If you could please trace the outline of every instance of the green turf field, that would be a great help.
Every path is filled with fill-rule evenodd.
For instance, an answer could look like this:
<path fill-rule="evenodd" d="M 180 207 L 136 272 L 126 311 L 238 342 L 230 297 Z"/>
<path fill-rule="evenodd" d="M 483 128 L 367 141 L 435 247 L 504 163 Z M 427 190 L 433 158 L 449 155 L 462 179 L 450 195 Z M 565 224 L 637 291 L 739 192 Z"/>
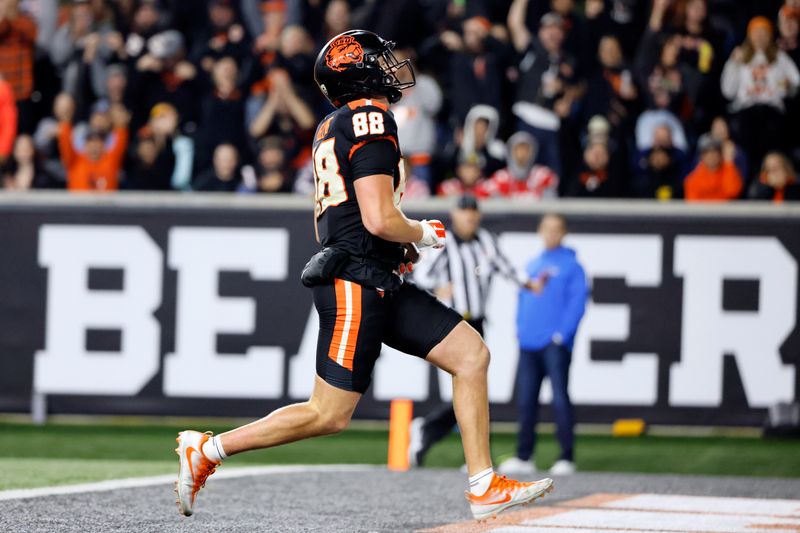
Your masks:
<path fill-rule="evenodd" d="M 176 472 L 175 437 L 181 427 L 146 425 L 97 425 L 51 424 L 42 427 L 0 421 L 0 489 L 23 488 Z M 594 435 L 578 436 L 577 447 L 577 466 L 584 471 L 630 472 L 708 475 L 734 475 L 776 477 L 800 477 L 800 443 L 796 441 L 737 437 L 673 437 L 653 436 L 625 439 Z M 337 436 L 314 439 L 269 450 L 253 452 L 231 458 L 225 465 L 313 463 L 385 463 L 388 437 L 386 431 L 354 429 Z M 459 467 L 463 461 L 457 434 L 453 435 L 430 451 L 427 465 L 439 467 Z M 553 435 L 542 435 L 537 454 L 537 463 L 540 468 L 548 468 L 556 460 L 557 448 Z M 515 441 L 513 433 L 498 433 L 493 436 L 493 451 L 497 460 L 513 454 Z M 214 432 L 225 431 L 228 427 L 210 427 Z"/>

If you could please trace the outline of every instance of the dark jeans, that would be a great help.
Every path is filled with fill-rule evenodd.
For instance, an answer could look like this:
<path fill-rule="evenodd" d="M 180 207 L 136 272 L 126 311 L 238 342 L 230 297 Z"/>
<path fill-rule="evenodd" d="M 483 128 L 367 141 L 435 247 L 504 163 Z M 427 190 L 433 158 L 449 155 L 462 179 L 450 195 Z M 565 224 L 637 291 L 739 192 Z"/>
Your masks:
<path fill-rule="evenodd" d="M 538 400 L 542 381 L 545 376 L 549 377 L 553 392 L 552 407 L 557 428 L 556 434 L 561 450 L 560 459 L 573 461 L 574 435 L 574 418 L 573 409 L 568 393 L 568 377 L 571 353 L 567 348 L 552 343 L 539 350 L 521 350 L 517 376 L 517 386 L 519 417 L 519 426 L 517 455 L 520 459 L 527 460 L 534 454 L 535 448 L 539 405 Z"/>
<path fill-rule="evenodd" d="M 451 433 L 456 426 L 457 422 L 452 402 L 443 404 L 434 409 L 424 417 L 424 422 L 422 428 L 422 448 L 418 453 L 417 460 L 419 464 L 423 464 L 424 458 L 430 448 Z M 482 337 L 483 333 L 483 319 L 476 320 L 466 320 Z"/>

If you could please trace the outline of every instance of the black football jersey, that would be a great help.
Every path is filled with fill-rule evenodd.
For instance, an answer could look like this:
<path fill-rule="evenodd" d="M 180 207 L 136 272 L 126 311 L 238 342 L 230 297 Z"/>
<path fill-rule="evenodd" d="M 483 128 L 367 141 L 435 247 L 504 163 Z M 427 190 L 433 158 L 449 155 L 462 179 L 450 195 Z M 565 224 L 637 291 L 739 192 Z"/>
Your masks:
<path fill-rule="evenodd" d="M 399 206 L 403 192 L 405 180 L 398 140 L 396 123 L 392 114 L 384 104 L 367 99 L 360 99 L 341 107 L 326 117 L 317 128 L 313 144 L 313 159 L 316 188 L 316 206 L 315 211 L 321 244 L 325 247 L 332 246 L 346 250 L 354 259 L 366 258 L 395 267 L 402 260 L 404 253 L 402 245 L 381 239 L 369 233 L 362 223 L 360 210 L 356 196 L 354 182 L 361 177 L 379 174 L 391 175 L 394 180 L 394 202 Z"/>

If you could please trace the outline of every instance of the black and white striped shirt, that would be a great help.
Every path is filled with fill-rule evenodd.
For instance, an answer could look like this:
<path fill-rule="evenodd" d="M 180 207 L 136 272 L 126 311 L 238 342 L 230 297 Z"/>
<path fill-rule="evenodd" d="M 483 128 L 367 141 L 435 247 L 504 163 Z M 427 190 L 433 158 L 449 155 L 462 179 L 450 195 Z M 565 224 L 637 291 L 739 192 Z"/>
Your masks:
<path fill-rule="evenodd" d="M 456 237 L 451 231 L 447 231 L 447 246 L 441 250 L 432 250 L 431 255 L 415 266 L 414 280 L 420 287 L 432 290 L 452 285 L 452 297 L 441 301 L 455 310 L 468 320 L 479 320 L 485 318 L 485 309 L 492 277 L 496 273 L 521 285 L 527 281 L 526 277 L 518 273 L 498 248 L 496 236 L 481 227 L 476 233 L 473 239 L 465 241 Z"/>

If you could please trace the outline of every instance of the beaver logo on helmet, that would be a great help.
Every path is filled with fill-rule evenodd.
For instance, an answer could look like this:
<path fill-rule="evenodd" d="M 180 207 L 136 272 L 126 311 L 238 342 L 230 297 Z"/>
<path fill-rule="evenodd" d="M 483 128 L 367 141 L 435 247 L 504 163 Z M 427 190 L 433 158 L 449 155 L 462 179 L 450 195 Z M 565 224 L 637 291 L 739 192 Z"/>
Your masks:
<path fill-rule="evenodd" d="M 358 63 L 363 61 L 363 49 L 353 36 L 343 35 L 333 41 L 330 46 L 325 58 L 327 66 L 333 70 L 339 72 L 343 72 L 348 64 Z"/>
<path fill-rule="evenodd" d="M 415 84 L 414 72 L 408 59 L 398 61 L 393 52 L 395 43 L 383 39 L 375 33 L 364 30 L 349 30 L 334 37 L 321 49 L 314 64 L 314 77 L 321 91 L 335 107 L 339 107 L 351 101 L 361 98 L 385 98 L 391 103 L 397 102 L 402 96 L 402 90 L 411 87 Z"/>

